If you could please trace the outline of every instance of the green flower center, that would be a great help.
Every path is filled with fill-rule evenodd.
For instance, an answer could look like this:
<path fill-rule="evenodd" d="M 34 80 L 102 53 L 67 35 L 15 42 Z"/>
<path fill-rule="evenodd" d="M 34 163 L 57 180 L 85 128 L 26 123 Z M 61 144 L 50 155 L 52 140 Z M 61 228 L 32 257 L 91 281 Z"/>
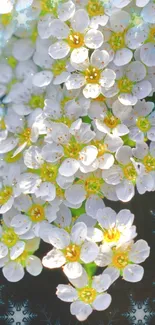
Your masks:
<path fill-rule="evenodd" d="M 150 155 L 148 155 L 144 157 L 143 160 L 144 165 L 146 169 L 146 171 L 151 172 L 149 171 L 154 171 L 155 169 L 155 158 Z"/>
<path fill-rule="evenodd" d="M 119 80 L 117 82 L 118 87 L 121 93 L 131 93 L 133 88 L 134 83 L 126 77 L 124 77 Z"/>
<path fill-rule="evenodd" d="M 93 303 L 93 302 L 95 299 L 97 295 L 97 293 L 95 289 L 93 288 L 87 287 L 83 287 L 85 288 L 79 289 L 78 293 L 80 300 L 81 300 L 87 304 L 89 304 Z"/>
<path fill-rule="evenodd" d="M 95 67 L 91 66 L 89 66 L 84 72 L 86 83 L 89 83 L 87 84 L 92 83 L 99 83 L 100 77 L 101 77 L 101 73 L 100 70 Z"/>
<path fill-rule="evenodd" d="M 109 43 L 114 51 L 116 51 L 125 47 L 125 35 L 124 37 L 125 33 L 124 32 L 120 33 L 122 32 L 113 32 L 111 35 L 109 42 Z"/>
<path fill-rule="evenodd" d="M 29 105 L 32 109 L 39 108 L 43 109 L 44 107 L 44 96 L 42 95 L 32 95 L 30 100 L 28 104 L 29 104 Z"/>
<path fill-rule="evenodd" d="M 11 197 L 13 193 L 13 191 L 12 187 L 7 186 L 3 187 L 0 191 L 0 205 L 4 205 Z"/>
<path fill-rule="evenodd" d="M 131 163 L 127 164 L 127 165 L 123 167 L 123 170 L 125 178 L 129 180 L 134 182 L 135 181 L 137 177 L 137 173 L 135 168 L 132 163 Z"/>
<path fill-rule="evenodd" d="M 102 4 L 101 4 L 99 0 L 89 0 L 87 5 L 86 8 L 89 15 L 91 17 L 102 15 L 104 15 L 104 8 Z"/>
<path fill-rule="evenodd" d="M 30 146 L 31 144 L 31 128 L 25 128 L 21 134 L 18 134 L 19 140 L 19 144 L 22 145 L 23 143 L 27 142 L 27 145 Z"/>
<path fill-rule="evenodd" d="M 53 182 L 51 183 L 55 182 L 58 174 L 58 170 L 59 166 L 58 165 L 54 165 L 49 163 L 45 163 L 43 164 L 42 165 L 40 171 L 40 175 L 42 180 L 44 181 Z"/>
<path fill-rule="evenodd" d="M 84 183 L 84 187 L 88 197 L 93 194 L 96 194 L 102 197 L 103 197 L 103 193 L 101 191 L 101 187 L 103 184 L 103 180 L 102 178 L 98 178 L 94 176 L 91 176 L 89 177 L 83 181 Z"/>
<path fill-rule="evenodd" d="M 52 71 L 55 77 L 56 76 L 57 76 L 61 74 L 61 73 L 66 71 L 66 61 L 64 60 L 56 60 L 52 66 Z"/>
<path fill-rule="evenodd" d="M 79 158 L 79 154 L 82 149 L 85 146 L 77 142 L 75 138 L 73 137 L 71 138 L 69 143 L 64 145 L 64 154 L 66 158 L 72 158 L 77 159 Z"/>
<path fill-rule="evenodd" d="M 19 238 L 17 234 L 16 234 L 12 228 L 7 228 L 9 229 L 6 229 L 2 235 L 1 239 L 1 243 L 2 241 L 6 246 L 10 248 L 12 247 L 18 242 Z"/>
<path fill-rule="evenodd" d="M 150 121 L 145 117 L 139 117 L 136 122 L 137 127 L 143 132 L 146 132 L 150 129 L 151 125 Z"/>
<path fill-rule="evenodd" d="M 19 257 L 15 259 L 16 262 L 20 264 L 24 267 L 26 267 L 26 259 L 27 259 L 29 255 L 30 255 L 32 254 L 26 251 L 24 251 Z"/>

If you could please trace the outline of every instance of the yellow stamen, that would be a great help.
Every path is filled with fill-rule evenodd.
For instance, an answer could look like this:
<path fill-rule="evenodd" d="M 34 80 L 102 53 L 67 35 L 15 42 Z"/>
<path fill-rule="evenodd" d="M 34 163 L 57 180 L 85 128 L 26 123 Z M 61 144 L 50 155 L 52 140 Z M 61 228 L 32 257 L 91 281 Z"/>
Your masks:
<path fill-rule="evenodd" d="M 70 245 L 65 249 L 64 253 L 67 260 L 67 261 L 71 262 L 75 262 L 79 260 L 80 256 L 80 247 L 78 245 L 72 244 Z"/>
<path fill-rule="evenodd" d="M 28 212 L 28 214 L 30 218 L 33 222 L 39 222 L 45 220 L 45 216 L 44 209 L 41 205 L 37 204 L 33 204 L 35 205 L 32 205 Z"/>
<path fill-rule="evenodd" d="M 79 295 L 80 300 L 81 300 L 87 304 L 92 304 L 95 299 L 97 295 L 97 293 L 95 289 L 94 288 L 84 287 L 86 288 L 79 289 L 78 293 Z"/>

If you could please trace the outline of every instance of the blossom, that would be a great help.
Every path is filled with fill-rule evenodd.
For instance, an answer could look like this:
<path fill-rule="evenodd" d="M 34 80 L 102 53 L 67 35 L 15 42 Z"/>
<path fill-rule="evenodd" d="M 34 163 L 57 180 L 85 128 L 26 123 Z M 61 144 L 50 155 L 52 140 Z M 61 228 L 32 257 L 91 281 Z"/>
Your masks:
<path fill-rule="evenodd" d="M 72 75 L 67 79 L 66 84 L 67 89 L 78 89 L 84 86 L 83 93 L 86 98 L 97 98 L 100 94 L 104 88 L 108 89 L 114 85 L 116 76 L 114 71 L 112 69 L 104 68 L 108 65 L 109 61 L 109 56 L 108 52 L 104 50 L 100 51 L 101 50 L 95 50 L 92 54 L 90 58 L 90 62 L 88 58 L 83 64 L 76 64 L 76 67 L 78 71 L 79 69 L 78 73 L 72 73 Z M 74 63 L 72 63 L 73 65 L 74 67 Z"/>
<path fill-rule="evenodd" d="M 99 267 L 107 266 L 108 264 L 107 273 L 110 266 L 111 269 L 111 267 L 117 270 L 117 279 L 120 275 L 124 278 L 123 279 L 129 282 L 137 282 L 141 280 L 143 276 L 144 272 L 143 266 L 139 265 L 139 264 L 143 262 L 148 258 L 150 251 L 150 249 L 146 241 L 141 239 L 134 243 L 133 242 L 129 242 L 122 245 L 117 248 L 112 249 L 107 245 L 103 244 L 100 248 L 100 252 L 95 262 Z"/>
<path fill-rule="evenodd" d="M 70 285 L 58 285 L 56 295 L 57 293 L 58 298 L 62 300 L 62 301 L 71 302 L 70 310 L 71 314 L 76 316 L 79 321 L 85 321 L 92 312 L 94 310 L 103 311 L 101 310 L 106 310 L 109 306 L 112 300 L 111 295 L 105 291 L 110 287 L 111 283 L 111 279 L 109 275 L 101 273 L 103 274 L 93 277 L 91 286 L 89 283 L 87 276 L 84 275 L 75 282 L 75 288 Z"/>
<path fill-rule="evenodd" d="M 51 35 L 57 38 L 59 40 L 55 43 L 49 47 L 49 55 L 54 59 L 61 59 L 66 57 L 71 50 L 71 61 L 76 63 L 80 63 L 84 61 L 88 56 L 88 48 L 93 49 L 97 49 L 102 45 L 103 41 L 103 34 L 99 30 L 93 29 L 89 27 L 89 17 L 87 13 L 84 9 L 78 9 L 75 13 L 70 22 L 69 26 L 65 23 L 58 19 L 53 20 L 50 25 L 51 31 Z"/>
<path fill-rule="evenodd" d="M 12 228 L 7 228 L 2 231 L 0 238 L 0 267 L 2 267 L 2 271 L 4 276 L 7 280 L 11 282 L 15 282 L 19 281 L 23 278 L 25 273 L 24 268 L 29 273 L 34 276 L 36 276 L 40 274 L 42 270 L 42 266 L 41 262 L 39 258 L 32 254 L 38 249 L 39 245 L 39 239 L 35 238 L 31 240 L 20 240 L 19 241 L 20 237 L 16 235 Z"/>
<path fill-rule="evenodd" d="M 97 244 L 86 240 L 87 233 L 87 229 L 86 225 L 82 222 L 77 222 L 72 228 L 70 234 L 66 231 L 62 229 L 56 228 L 51 229 L 48 235 L 49 242 L 55 247 L 44 257 L 42 262 L 45 267 L 51 268 L 57 268 L 63 265 L 63 270 L 68 278 L 75 279 L 81 276 L 83 271 L 81 263 L 85 263 L 86 264 L 94 261 L 97 256 L 99 251 Z"/>

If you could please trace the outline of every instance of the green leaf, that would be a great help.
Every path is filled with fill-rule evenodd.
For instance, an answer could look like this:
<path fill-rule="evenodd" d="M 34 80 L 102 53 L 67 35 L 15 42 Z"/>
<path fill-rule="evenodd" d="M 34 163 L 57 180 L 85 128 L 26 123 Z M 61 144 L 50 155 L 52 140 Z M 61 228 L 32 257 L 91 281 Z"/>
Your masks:
<path fill-rule="evenodd" d="M 93 278 L 91 277 L 96 273 L 97 267 L 97 265 L 93 262 L 91 263 L 85 264 L 84 267 L 87 273 L 89 278 Z"/>

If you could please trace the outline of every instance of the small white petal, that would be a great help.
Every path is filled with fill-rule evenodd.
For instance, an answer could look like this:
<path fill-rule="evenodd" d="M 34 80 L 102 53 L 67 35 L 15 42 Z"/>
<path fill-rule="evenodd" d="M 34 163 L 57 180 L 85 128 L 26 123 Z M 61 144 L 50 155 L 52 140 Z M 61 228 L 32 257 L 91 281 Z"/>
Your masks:
<path fill-rule="evenodd" d="M 144 274 L 144 270 L 142 266 L 134 264 L 130 264 L 126 266 L 123 271 L 123 279 L 129 282 L 134 282 L 132 283 L 138 282 L 142 280 Z"/>
<path fill-rule="evenodd" d="M 13 282 L 17 282 L 21 280 L 24 276 L 24 268 L 20 264 L 13 261 L 8 263 L 3 267 L 2 271 L 4 276 L 8 281 Z"/>

